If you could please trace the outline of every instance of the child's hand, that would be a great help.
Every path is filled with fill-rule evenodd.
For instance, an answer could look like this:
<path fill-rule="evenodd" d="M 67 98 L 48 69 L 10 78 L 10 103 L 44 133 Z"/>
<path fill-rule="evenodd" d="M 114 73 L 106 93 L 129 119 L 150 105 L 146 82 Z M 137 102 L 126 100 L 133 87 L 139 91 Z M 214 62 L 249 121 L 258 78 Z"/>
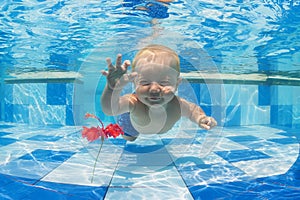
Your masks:
<path fill-rule="evenodd" d="M 204 129 L 209 130 L 215 126 L 217 125 L 217 123 L 215 119 L 211 117 L 204 116 L 200 118 L 199 122 L 199 126 L 203 128 Z"/>
<path fill-rule="evenodd" d="M 121 89 L 129 82 L 133 80 L 136 75 L 136 73 L 127 74 L 127 69 L 130 65 L 130 61 L 129 60 L 125 60 L 122 65 L 122 55 L 120 54 L 117 55 L 116 66 L 113 65 L 110 58 L 107 58 L 106 60 L 108 67 L 108 71 L 102 71 L 102 74 L 107 77 L 108 85 L 111 89 L 116 89 L 116 87 L 119 89 Z"/>

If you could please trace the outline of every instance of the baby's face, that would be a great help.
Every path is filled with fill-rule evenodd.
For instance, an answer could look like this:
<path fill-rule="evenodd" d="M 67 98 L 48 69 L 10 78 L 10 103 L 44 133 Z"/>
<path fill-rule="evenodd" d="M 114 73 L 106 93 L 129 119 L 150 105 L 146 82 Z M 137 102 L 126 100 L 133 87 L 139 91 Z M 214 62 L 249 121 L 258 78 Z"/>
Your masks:
<path fill-rule="evenodd" d="M 178 77 L 179 73 L 173 67 L 166 66 L 159 64 L 150 63 L 141 66 L 137 66 L 135 70 L 138 74 L 135 80 L 136 94 L 141 102 L 148 106 L 159 105 L 164 105 L 171 101 L 174 97 L 179 81 Z"/>

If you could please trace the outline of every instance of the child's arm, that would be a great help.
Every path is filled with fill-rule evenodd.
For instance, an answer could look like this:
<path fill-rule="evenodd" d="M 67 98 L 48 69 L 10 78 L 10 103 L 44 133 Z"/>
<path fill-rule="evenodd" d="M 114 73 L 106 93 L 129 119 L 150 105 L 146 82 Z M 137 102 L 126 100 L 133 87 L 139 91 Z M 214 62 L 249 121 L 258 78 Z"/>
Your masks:
<path fill-rule="evenodd" d="M 180 98 L 179 97 L 179 101 L 181 105 L 181 108 L 182 116 L 188 117 L 189 119 L 199 125 L 200 127 L 205 129 L 208 130 L 212 128 L 217 125 L 217 123 L 214 118 L 206 116 L 205 112 L 203 111 L 201 107 L 184 99 Z"/>
<path fill-rule="evenodd" d="M 116 66 L 113 66 L 110 58 L 107 58 L 108 70 L 101 73 L 107 77 L 107 83 L 102 94 L 101 99 L 101 104 L 103 112 L 108 115 L 118 115 L 129 111 L 132 103 L 133 103 L 131 94 L 125 95 L 121 97 L 120 95 L 123 88 L 128 82 L 132 81 L 136 74 L 127 74 L 127 69 L 130 65 L 130 61 L 126 60 L 122 66 L 122 57 L 120 53 L 117 57 Z"/>

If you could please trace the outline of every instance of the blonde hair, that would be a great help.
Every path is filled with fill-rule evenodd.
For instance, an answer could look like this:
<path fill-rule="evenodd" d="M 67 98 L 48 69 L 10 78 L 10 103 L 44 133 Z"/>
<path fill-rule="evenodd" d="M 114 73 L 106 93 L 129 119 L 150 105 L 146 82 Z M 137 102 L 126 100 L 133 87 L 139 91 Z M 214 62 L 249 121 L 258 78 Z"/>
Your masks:
<path fill-rule="evenodd" d="M 179 57 L 176 53 L 176 52 L 171 49 L 167 47 L 162 45 L 158 45 L 154 44 L 155 45 L 149 45 L 140 50 L 136 55 L 132 63 L 132 70 L 134 70 L 137 65 L 148 63 L 152 63 L 161 64 L 172 67 L 173 68 L 179 73 L 180 73 L 180 64 Z"/>

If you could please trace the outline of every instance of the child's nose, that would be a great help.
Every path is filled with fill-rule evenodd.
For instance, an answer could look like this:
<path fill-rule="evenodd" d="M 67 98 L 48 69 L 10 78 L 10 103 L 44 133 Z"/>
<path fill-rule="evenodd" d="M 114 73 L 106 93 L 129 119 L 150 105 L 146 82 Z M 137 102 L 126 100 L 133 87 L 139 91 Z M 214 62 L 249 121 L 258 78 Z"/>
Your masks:
<path fill-rule="evenodd" d="M 161 90 L 160 85 L 158 83 L 154 82 L 152 84 L 151 82 L 150 91 L 149 89 L 150 93 L 159 93 Z"/>

